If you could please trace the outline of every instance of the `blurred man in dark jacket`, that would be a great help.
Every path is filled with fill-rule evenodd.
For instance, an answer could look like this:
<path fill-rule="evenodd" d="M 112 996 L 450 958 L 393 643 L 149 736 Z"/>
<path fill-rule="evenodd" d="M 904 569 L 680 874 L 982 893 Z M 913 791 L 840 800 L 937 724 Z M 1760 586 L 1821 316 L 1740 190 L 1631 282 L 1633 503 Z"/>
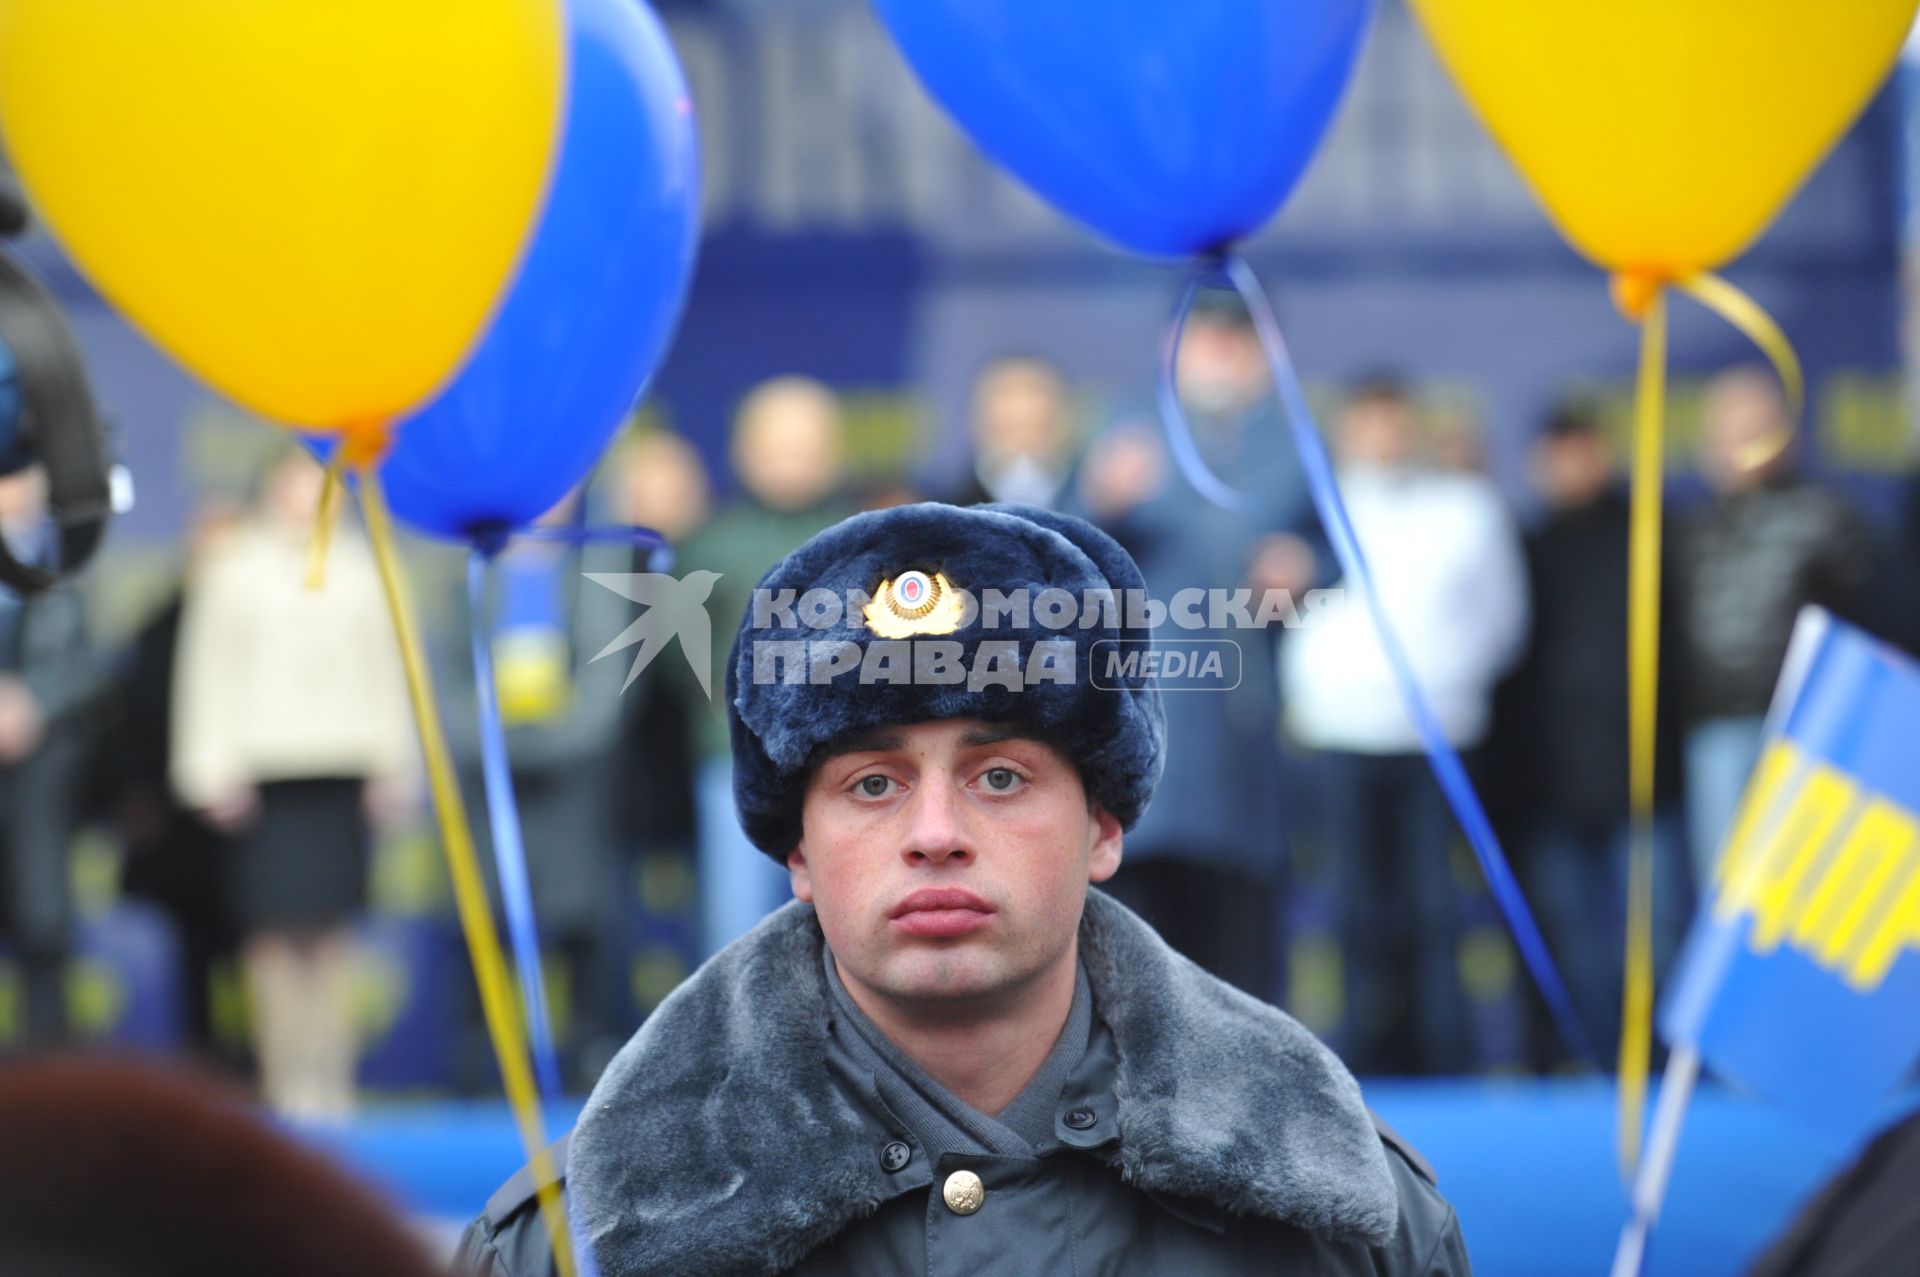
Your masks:
<path fill-rule="evenodd" d="M 1529 454 L 1530 476 L 1548 514 L 1525 542 L 1533 629 L 1526 656 L 1499 693 L 1491 761 L 1518 829 L 1524 882 L 1588 1033 L 1604 1054 L 1617 1039 L 1629 840 L 1627 639 L 1629 504 L 1614 453 L 1589 405 L 1570 401 L 1551 414 Z M 1664 968 L 1688 915 L 1688 870 L 1673 819 L 1663 810 L 1656 823 L 1656 961 Z M 1678 770 L 1668 713 L 1662 717 L 1655 762 L 1663 796 L 1677 788 Z M 1535 1037 L 1544 1051 L 1560 1039 L 1544 1022 Z"/>
<path fill-rule="evenodd" d="M 67 854 L 75 819 L 79 765 L 84 751 L 82 711 L 96 684 L 81 600 L 71 587 L 63 585 L 27 599 L 0 587 L 0 939 L 17 951 L 25 974 L 28 1041 L 45 1042 L 66 1034 L 62 973 L 73 942 L 74 912 Z M 0 531 L 20 562 L 41 562 L 52 547 L 44 474 L 35 466 L 0 477 Z"/>
<path fill-rule="evenodd" d="M 1696 884 L 1704 893 L 1744 784 L 1758 755 L 1762 720 L 1778 677 L 1795 618 L 1803 606 L 1814 603 L 1857 620 L 1876 569 L 1876 548 L 1870 531 L 1838 495 L 1796 474 L 1791 453 L 1776 446 L 1788 424 L 1778 383 L 1759 370 L 1743 369 L 1721 375 L 1708 390 L 1701 465 L 1716 499 L 1678 527 L 1674 582 L 1682 640 L 1674 676 L 1686 725 L 1687 816 Z"/>
<path fill-rule="evenodd" d="M 787 375 L 759 384 L 741 402 L 730 441 L 729 457 L 741 491 L 688 537 L 674 573 L 704 570 L 719 574 L 706 607 L 714 618 L 742 612 L 761 574 L 809 536 L 853 511 L 846 495 L 844 420 L 840 400 L 827 386 L 807 378 Z M 713 953 L 749 929 L 790 895 L 783 875 L 771 870 L 739 828 L 732 809 L 731 754 L 724 706 L 717 690 L 694 687 L 691 696 L 698 824 L 703 953 Z M 729 639 L 724 624 L 714 626 L 711 670 L 716 678 L 725 667 Z M 687 674 L 686 662 L 674 662 L 668 669 Z"/>
<path fill-rule="evenodd" d="M 1298 598 L 1312 583 L 1313 557 L 1296 534 L 1311 525 L 1304 479 L 1270 388 L 1265 360 L 1250 317 L 1238 298 L 1211 297 L 1194 310 L 1178 354 L 1176 373 L 1182 404 L 1204 465 L 1247 498 L 1244 509 L 1225 509 L 1201 494 L 1168 451 L 1158 422 L 1123 420 L 1096 437 L 1060 508 L 1089 519 L 1117 540 L 1138 563 L 1153 597 L 1168 602 L 1184 590 L 1272 589 Z M 1171 946 L 1220 978 L 1262 999 L 1276 997 L 1280 945 L 1278 893 L 1287 853 L 1279 796 L 1282 777 L 1274 651 L 1279 629 L 1187 628 L 1171 622 L 1162 628 L 1162 640 L 1236 653 L 1242 675 L 1232 688 L 1184 691 L 1167 699 L 1169 750 L 1167 786 L 1181 801 L 1150 810 L 1130 840 L 1128 864 L 1111 884 L 1112 893 L 1148 920 Z M 1260 566 L 1278 560 L 1291 561 L 1292 572 Z"/>

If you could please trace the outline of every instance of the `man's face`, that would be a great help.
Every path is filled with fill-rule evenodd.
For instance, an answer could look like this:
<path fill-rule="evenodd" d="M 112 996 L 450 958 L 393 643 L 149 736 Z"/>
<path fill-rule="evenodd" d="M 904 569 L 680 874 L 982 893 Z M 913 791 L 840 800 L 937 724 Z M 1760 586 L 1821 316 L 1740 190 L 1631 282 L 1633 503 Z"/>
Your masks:
<path fill-rule="evenodd" d="M 1390 468 L 1402 466 L 1412 460 L 1417 440 L 1417 431 L 1409 405 L 1397 397 L 1384 395 L 1361 396 L 1347 406 L 1340 418 L 1340 452 L 1344 460 Z"/>
<path fill-rule="evenodd" d="M 1118 822 L 1088 798 L 1073 762 L 1048 745 L 979 719 L 955 719 L 885 728 L 853 742 L 854 749 L 830 756 L 814 770 L 804 797 L 801 841 L 788 861 L 796 896 L 813 904 L 843 980 L 894 1002 L 931 1011 L 977 1007 L 1018 991 L 1072 953 L 1088 883 L 1107 880 L 1120 864 L 1122 835 Z"/>
<path fill-rule="evenodd" d="M 1006 363 L 984 374 L 974 392 L 972 428 L 976 451 L 986 462 L 1001 463 L 1025 457 L 1052 464 L 1068 442 L 1066 393 L 1056 374 L 1044 366 L 1022 361 Z"/>
<path fill-rule="evenodd" d="M 1780 389 L 1770 377 L 1750 370 L 1738 370 L 1719 376 L 1709 388 L 1704 409 L 1702 469 L 1710 484 L 1719 492 L 1738 492 L 1758 485 L 1782 466 L 1783 456 L 1768 445 L 1780 441 L 1787 428 L 1786 411 Z"/>
<path fill-rule="evenodd" d="M 1266 392 L 1269 375 L 1264 353 L 1252 328 L 1213 316 L 1197 315 L 1190 320 L 1176 356 L 1176 384 L 1183 400 L 1204 414 L 1224 415 L 1246 409 Z"/>
<path fill-rule="evenodd" d="M 1592 502 L 1608 490 L 1615 480 L 1616 469 L 1612 452 L 1604 438 L 1595 432 L 1582 430 L 1543 439 L 1534 445 L 1531 461 L 1535 487 L 1550 508 L 1564 510 L 1580 508 Z"/>

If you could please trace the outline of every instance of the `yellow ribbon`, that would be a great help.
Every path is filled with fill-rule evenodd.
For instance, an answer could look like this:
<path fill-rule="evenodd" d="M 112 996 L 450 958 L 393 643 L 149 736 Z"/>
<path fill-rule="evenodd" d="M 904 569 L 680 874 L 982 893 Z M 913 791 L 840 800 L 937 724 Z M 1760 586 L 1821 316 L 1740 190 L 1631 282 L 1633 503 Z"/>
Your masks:
<path fill-rule="evenodd" d="M 1663 406 L 1665 385 L 1666 305 L 1664 294 L 1656 292 L 1642 317 L 1631 468 L 1628 623 L 1631 838 L 1622 1035 L 1618 1068 L 1620 1095 L 1619 1156 L 1623 1173 L 1630 1178 L 1638 1160 L 1650 1055 L 1652 988 L 1651 963 L 1651 823 L 1657 693 L 1661 526 L 1663 487 Z"/>
<path fill-rule="evenodd" d="M 410 611 L 402 569 L 394 545 L 391 520 L 377 471 L 369 466 L 359 471 L 363 513 L 400 648 L 463 933 L 473 962 L 486 1023 L 511 1107 L 539 1189 L 539 1206 L 548 1231 L 560 1277 L 573 1277 L 576 1271 L 560 1191 L 557 1184 L 513 986 L 479 868 L 419 637 Z"/>
<path fill-rule="evenodd" d="M 381 422 L 362 422 L 349 425 L 341 431 L 325 471 L 323 488 L 309 544 L 308 566 L 305 587 L 312 592 L 324 587 L 327 555 L 330 547 L 331 533 L 336 520 L 339 496 L 344 485 L 343 474 L 348 469 L 363 470 L 380 462 L 390 446 L 391 438 L 388 428 Z"/>
<path fill-rule="evenodd" d="M 1721 277 L 1707 272 L 1680 279 L 1675 285 L 1737 329 L 1767 356 L 1780 380 L 1787 400 L 1786 424 L 1771 438 L 1755 442 L 1738 460 L 1746 468 L 1762 465 L 1779 455 L 1790 442 L 1805 409 L 1805 389 L 1802 368 L 1790 342 L 1774 320 L 1752 298 Z"/>
<path fill-rule="evenodd" d="M 1651 1054 L 1653 999 L 1652 913 L 1653 909 L 1652 838 L 1661 564 L 1666 338 L 1665 288 L 1670 283 L 1716 313 L 1754 342 L 1770 360 L 1785 389 L 1788 406 L 1786 425 L 1771 438 L 1756 442 L 1739 460 L 1744 467 L 1765 464 L 1786 448 L 1804 408 L 1804 381 L 1799 361 L 1783 332 L 1757 303 L 1718 275 L 1702 273 L 1674 280 L 1628 275 L 1614 277 L 1613 293 L 1617 306 L 1642 328 L 1636 389 L 1631 471 L 1629 613 L 1630 851 L 1622 1026 L 1618 1066 L 1619 1110 L 1617 1145 L 1622 1175 L 1631 1183 L 1640 1157 Z"/>
<path fill-rule="evenodd" d="M 330 547 L 331 532 L 337 516 L 338 499 L 342 484 L 343 451 L 337 449 L 326 468 L 323 488 L 310 539 L 305 589 L 316 592 L 324 587 L 327 555 Z"/>

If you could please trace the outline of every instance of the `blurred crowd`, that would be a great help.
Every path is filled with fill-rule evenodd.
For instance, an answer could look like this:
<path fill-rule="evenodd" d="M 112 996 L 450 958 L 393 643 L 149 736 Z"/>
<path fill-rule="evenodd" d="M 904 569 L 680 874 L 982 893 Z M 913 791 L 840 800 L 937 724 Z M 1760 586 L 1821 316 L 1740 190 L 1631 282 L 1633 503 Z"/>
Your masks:
<path fill-rule="evenodd" d="M 817 530 L 857 510 L 903 499 L 1028 502 L 1084 515 L 1132 552 L 1157 599 L 1191 587 L 1283 591 L 1296 600 L 1346 584 L 1313 507 L 1245 312 L 1213 301 L 1195 313 L 1178 358 L 1183 447 L 1147 412 L 1089 422 L 1086 396 L 1040 353 L 1008 355 L 980 370 L 969 409 L 971 465 L 946 484 L 864 490 L 850 481 L 842 406 L 828 387 L 798 376 L 763 383 L 738 407 L 723 481 L 673 432 L 636 426 L 611 453 L 592 488 L 549 516 L 549 524 L 634 523 L 663 533 L 673 554 L 592 538 L 521 539 L 496 557 L 480 616 L 458 589 L 436 610 L 436 674 L 478 834 L 485 836 L 469 633 L 490 640 L 568 1085 L 586 1087 L 664 988 L 641 978 L 631 915 L 650 906 L 640 867 L 672 863 L 693 887 L 680 974 L 788 898 L 785 874 L 749 844 L 734 819 L 727 728 L 717 689 L 738 618 L 763 571 Z M 306 588 L 322 475 L 303 452 L 270 465 L 247 500 L 206 504 L 192 529 L 179 584 L 124 651 L 94 651 L 78 592 L 0 598 L 0 957 L 17 976 L 0 993 L 0 1049 L 74 1039 L 72 964 L 79 944 L 71 853 L 82 833 L 112 845 L 120 895 L 168 918 L 181 1044 L 254 1075 L 274 1108 L 315 1119 L 353 1110 L 368 970 L 361 945 L 377 846 L 425 828 L 421 777 L 397 654 L 367 544 L 345 517 L 332 529 L 322 592 Z M 1233 689 L 1169 694 L 1167 772 L 1109 887 L 1201 966 L 1308 1019 L 1362 1075 L 1558 1067 L 1567 1053 L 1519 978 L 1364 608 L 1324 607 L 1308 623 L 1182 633 L 1239 645 L 1242 675 Z M 1626 889 L 1628 501 L 1614 434 L 1596 404 L 1569 397 L 1538 425 L 1525 457 L 1532 500 L 1524 523 L 1487 472 L 1473 422 L 1431 410 L 1414 388 L 1384 370 L 1351 384 L 1327 424 L 1339 481 L 1380 593 L 1440 725 L 1480 787 L 1590 1035 L 1605 1051 L 1617 1036 Z M 1797 465 L 1778 386 L 1742 368 L 1711 383 L 1697 463 L 1705 495 L 1671 510 L 1665 532 L 1655 918 L 1659 964 L 1670 961 L 1733 815 L 1797 610 L 1815 602 L 1910 647 L 1920 536 L 1875 526 Z M 629 674 L 630 652 L 597 659 L 639 612 L 595 575 L 711 572 L 713 697 L 676 652 Z M 29 472 L 0 481 L 0 533 L 24 559 L 42 534 L 44 495 Z M 477 1005 L 468 990 L 446 1010 L 470 1063 L 455 1084 L 490 1085 Z M 220 1033 L 222 988 L 237 991 L 241 1040 Z M 1209 500 L 1209 474 L 1245 499 Z"/>

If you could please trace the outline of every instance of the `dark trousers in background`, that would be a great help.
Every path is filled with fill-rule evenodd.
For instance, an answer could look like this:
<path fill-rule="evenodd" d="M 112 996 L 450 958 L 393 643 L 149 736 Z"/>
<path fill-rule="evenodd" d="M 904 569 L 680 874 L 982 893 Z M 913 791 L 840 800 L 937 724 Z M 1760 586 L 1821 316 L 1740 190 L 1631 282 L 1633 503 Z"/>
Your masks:
<path fill-rule="evenodd" d="M 1621 1020 L 1630 837 L 1627 821 L 1596 827 L 1562 826 L 1538 830 L 1529 840 L 1519 872 L 1530 903 L 1593 1048 L 1604 1063 L 1611 1063 L 1617 1054 Z M 1657 813 L 1654 826 L 1654 969 L 1657 983 L 1666 972 L 1682 941 L 1693 908 L 1689 864 L 1674 813 Z M 1534 999 L 1539 1019 L 1533 1034 L 1536 1066 L 1553 1067 L 1568 1059 L 1568 1051 L 1542 1000 Z"/>
<path fill-rule="evenodd" d="M 14 766 L 0 770 L 0 936 L 19 958 L 25 1002 L 24 1045 L 51 1046 L 67 1040 L 71 1030 L 65 992 L 65 973 L 77 926 L 67 849 L 73 830 L 74 788 L 81 757 L 78 743 L 69 733 L 51 732 L 40 749 Z"/>
<path fill-rule="evenodd" d="M 1139 861 L 1123 859 L 1122 867 L 1102 888 L 1140 915 L 1176 950 L 1215 976 L 1264 1001 L 1274 1001 L 1281 948 L 1275 892 L 1272 886 L 1248 874 L 1199 860 L 1163 854 Z"/>
<path fill-rule="evenodd" d="M 1465 1072 L 1475 1065 L 1474 1034 L 1458 972 L 1462 924 L 1461 895 L 1450 866 L 1454 819 L 1423 754 L 1374 755 L 1330 752 L 1321 756 L 1325 850 L 1340 918 L 1344 1005 L 1336 1045 L 1350 1069 L 1365 1076 Z"/>

